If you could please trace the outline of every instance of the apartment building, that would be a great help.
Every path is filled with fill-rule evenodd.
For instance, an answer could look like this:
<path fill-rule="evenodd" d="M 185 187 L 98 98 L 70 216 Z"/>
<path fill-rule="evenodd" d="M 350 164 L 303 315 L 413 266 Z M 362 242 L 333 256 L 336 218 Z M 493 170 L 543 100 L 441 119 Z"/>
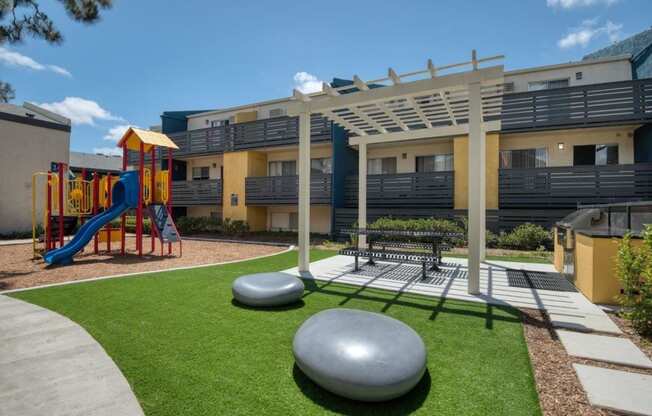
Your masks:
<path fill-rule="evenodd" d="M 525 221 L 549 225 L 582 204 L 652 199 L 652 95 L 652 79 L 634 79 L 632 55 L 622 54 L 555 65 L 506 72 L 500 130 L 486 133 L 487 165 L 487 222 L 491 229 L 506 229 Z M 180 148 L 173 156 L 173 187 L 176 215 L 207 216 L 245 220 L 253 230 L 292 230 L 297 228 L 297 200 L 298 120 L 286 115 L 288 98 L 220 110 L 189 112 L 167 112 L 162 115 L 162 131 L 170 136 Z M 369 222 L 381 216 L 412 217 L 457 217 L 465 215 L 468 204 L 468 139 L 465 135 L 368 146 L 367 212 Z M 311 133 L 311 231 L 328 234 L 357 220 L 357 148 L 349 144 L 348 134 L 335 123 L 313 114 Z M 335 79 L 332 86 L 346 86 L 347 80 Z"/>
<path fill-rule="evenodd" d="M 30 103 L 19 105 L 0 103 L 0 234 L 29 231 L 32 226 L 32 175 L 36 172 L 47 172 L 51 167 L 52 162 L 63 162 L 68 163 L 71 125 L 70 120 Z M 41 206 L 37 214 L 40 219 L 43 214 Z"/>

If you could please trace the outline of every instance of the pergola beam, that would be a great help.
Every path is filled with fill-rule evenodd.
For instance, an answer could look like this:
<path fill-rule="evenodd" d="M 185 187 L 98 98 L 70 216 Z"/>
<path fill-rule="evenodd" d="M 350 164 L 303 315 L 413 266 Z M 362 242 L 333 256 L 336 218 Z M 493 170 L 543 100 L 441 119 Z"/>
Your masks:
<path fill-rule="evenodd" d="M 447 126 L 435 127 L 427 129 L 423 129 L 411 130 L 403 132 L 389 132 L 385 134 L 374 134 L 363 136 L 349 138 L 349 145 L 358 145 L 362 143 L 373 144 L 418 140 L 432 138 L 456 136 L 469 134 L 469 124 L 460 124 L 455 126 Z M 500 131 L 500 121 L 491 121 L 483 124 L 483 131 Z"/>
<path fill-rule="evenodd" d="M 342 127 L 348 130 L 353 132 L 359 136 L 366 136 L 367 134 L 365 131 L 353 126 L 346 120 L 345 120 L 340 116 L 330 111 L 322 111 L 322 115 L 337 123 Z"/>
<path fill-rule="evenodd" d="M 403 98 L 410 96 L 432 94 L 436 91 L 460 89 L 473 82 L 478 82 L 484 85 L 493 85 L 503 82 L 503 67 L 499 65 L 480 69 L 476 71 L 471 71 L 402 83 L 386 87 L 369 89 L 336 96 L 319 96 L 305 97 L 310 99 L 310 110 L 314 113 L 323 113 L 330 110 L 362 105 Z M 301 102 L 296 101 L 288 104 L 288 115 L 299 115 Z"/>
<path fill-rule="evenodd" d="M 444 91 L 439 91 L 439 95 L 447 112 L 448 112 L 449 117 L 451 120 L 453 125 L 457 125 L 458 124 L 453 111 L 448 100 Z"/>

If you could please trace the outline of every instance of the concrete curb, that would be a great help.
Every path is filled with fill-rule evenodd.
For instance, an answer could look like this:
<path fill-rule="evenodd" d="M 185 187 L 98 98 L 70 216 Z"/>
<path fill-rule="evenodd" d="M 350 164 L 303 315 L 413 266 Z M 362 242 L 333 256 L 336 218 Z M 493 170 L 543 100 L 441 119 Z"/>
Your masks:
<path fill-rule="evenodd" d="M 76 284 L 116 278 L 127 277 L 142 275 L 147 275 L 155 273 L 182 270 L 186 270 L 223 265 L 261 259 L 287 253 L 295 249 L 295 245 L 290 245 L 287 249 L 278 253 L 274 253 L 250 258 L 214 263 L 204 264 L 201 265 L 185 266 L 142 272 L 137 272 L 96 277 L 72 281 L 49 284 L 25 288 L 12 289 L 3 291 L 0 291 L 0 295 L 3 295 L 20 292 L 39 289 Z"/>
<path fill-rule="evenodd" d="M 182 236 L 182 240 L 198 241 L 213 242 L 234 243 L 239 244 L 264 245 L 280 247 L 293 247 L 293 244 L 274 242 L 268 242 L 248 240 L 221 239 L 217 238 L 199 237 L 186 237 Z"/>

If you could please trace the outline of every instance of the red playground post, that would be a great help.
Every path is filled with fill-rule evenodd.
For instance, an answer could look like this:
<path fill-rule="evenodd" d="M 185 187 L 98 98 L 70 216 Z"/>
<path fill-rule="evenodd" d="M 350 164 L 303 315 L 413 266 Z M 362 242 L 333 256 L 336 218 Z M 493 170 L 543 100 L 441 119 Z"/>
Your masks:
<path fill-rule="evenodd" d="M 172 212 L 172 184 L 171 186 L 173 172 L 172 167 L 172 149 L 168 147 L 168 172 L 167 187 L 168 192 L 167 205 L 168 212 L 171 216 Z M 172 244 L 170 241 L 168 244 L 168 255 L 170 255 L 172 251 Z"/>
<path fill-rule="evenodd" d="M 151 157 L 150 194 L 150 204 L 154 203 L 156 199 L 156 167 L 155 146 L 151 146 Z M 155 250 L 155 242 L 154 229 L 153 218 L 150 218 L 150 225 L 151 247 L 152 254 Z"/>
<path fill-rule="evenodd" d="M 142 207 L 143 203 L 143 195 L 144 173 L 144 145 L 142 140 L 139 145 L 139 179 L 138 200 L 136 228 L 136 232 L 138 255 L 142 257 L 142 245 L 143 211 Z"/>
<path fill-rule="evenodd" d="M 53 248 L 52 239 L 52 177 L 53 179 L 52 173 L 48 170 L 47 181 L 47 204 L 46 235 L 46 250 L 48 251 Z"/>
<path fill-rule="evenodd" d="M 126 222 L 126 214 L 122 214 L 121 219 L 121 254 L 125 256 L 125 244 Z M 123 149 L 122 171 L 127 171 L 127 166 L 128 150 L 126 146 Z"/>
<path fill-rule="evenodd" d="M 64 247 L 64 231 L 63 227 L 64 221 L 64 178 L 65 180 L 64 174 L 65 164 L 60 162 L 58 164 L 59 183 L 58 181 L 58 213 L 59 243 L 59 247 Z"/>
<path fill-rule="evenodd" d="M 100 189 L 99 184 L 99 178 L 97 172 L 94 172 L 93 175 L 93 216 L 97 215 L 98 211 L 99 201 L 99 193 Z M 97 232 L 94 237 L 94 253 L 97 254 L 99 253 L 99 242 Z"/>

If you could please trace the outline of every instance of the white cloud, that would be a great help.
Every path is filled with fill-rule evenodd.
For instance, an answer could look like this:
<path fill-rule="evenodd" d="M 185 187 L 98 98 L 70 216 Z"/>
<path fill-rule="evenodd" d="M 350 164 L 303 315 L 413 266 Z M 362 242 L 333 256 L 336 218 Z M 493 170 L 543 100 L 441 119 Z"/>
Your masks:
<path fill-rule="evenodd" d="M 105 109 L 100 106 L 97 102 L 77 97 L 66 97 L 63 101 L 50 103 L 37 104 L 41 107 L 70 119 L 75 124 L 82 124 L 95 125 L 96 120 L 124 121 L 122 118 L 115 116 Z"/>
<path fill-rule="evenodd" d="M 109 129 L 107 133 L 103 138 L 105 140 L 112 141 L 116 142 L 120 140 L 129 127 L 133 127 L 131 125 L 127 124 L 121 124 L 113 127 Z"/>
<path fill-rule="evenodd" d="M 48 70 L 57 74 L 72 78 L 72 74 L 64 68 L 56 65 L 44 65 L 27 56 L 14 51 L 9 50 L 3 47 L 0 47 L 0 61 L 7 65 L 14 66 L 23 67 L 39 71 Z"/>
<path fill-rule="evenodd" d="M 302 71 L 295 74 L 293 78 L 294 82 L 294 88 L 305 94 L 321 91 L 323 81 L 319 80 L 316 76 Z"/>
<path fill-rule="evenodd" d="M 98 154 L 100 154 L 112 156 L 122 156 L 123 154 L 123 149 L 116 147 L 95 147 L 97 148 L 93 148 L 93 153 Z"/>
<path fill-rule="evenodd" d="M 48 65 L 47 67 L 53 72 L 68 77 L 72 78 L 72 74 L 69 71 L 62 67 L 55 65 Z"/>
<path fill-rule="evenodd" d="M 608 20 L 601 26 L 598 25 L 598 19 L 590 19 L 582 22 L 580 26 L 572 29 L 563 37 L 558 42 L 559 49 L 567 49 L 578 46 L 585 47 L 594 39 L 605 36 L 612 42 L 618 41 L 621 38 L 622 34 L 621 30 L 623 26 L 622 24 L 616 24 Z"/>
<path fill-rule="evenodd" d="M 547 0 L 547 7 L 569 9 L 579 7 L 587 7 L 601 4 L 609 6 L 615 4 L 620 0 Z"/>

